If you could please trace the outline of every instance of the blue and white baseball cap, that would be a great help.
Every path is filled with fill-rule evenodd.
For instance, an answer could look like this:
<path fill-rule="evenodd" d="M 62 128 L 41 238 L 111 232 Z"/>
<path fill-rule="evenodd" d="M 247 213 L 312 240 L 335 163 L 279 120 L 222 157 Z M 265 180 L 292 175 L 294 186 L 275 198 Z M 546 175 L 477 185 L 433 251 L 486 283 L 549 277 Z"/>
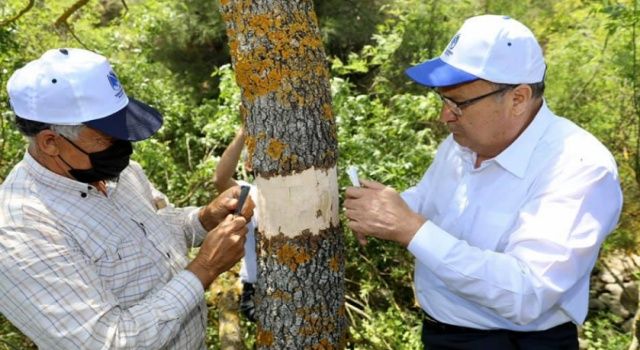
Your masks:
<path fill-rule="evenodd" d="M 493 15 L 482 15 L 467 19 L 440 56 L 407 69 L 405 73 L 412 79 L 418 83 L 429 87 L 440 87 L 457 85 L 479 79 L 502 84 L 530 84 L 544 81 L 546 67 L 543 56 L 542 50 L 533 33 L 521 23 L 507 16 Z"/>
<path fill-rule="evenodd" d="M 11 105 L 16 115 L 24 119 L 50 124 L 63 125 L 87 125 L 117 139 L 135 141 L 146 139 L 155 133 L 162 125 L 162 116 L 157 110 L 139 101 L 128 97 L 106 58 L 98 54 L 82 49 L 65 48 L 49 50 L 40 57 L 14 72 L 8 81 L 7 88 Z"/>

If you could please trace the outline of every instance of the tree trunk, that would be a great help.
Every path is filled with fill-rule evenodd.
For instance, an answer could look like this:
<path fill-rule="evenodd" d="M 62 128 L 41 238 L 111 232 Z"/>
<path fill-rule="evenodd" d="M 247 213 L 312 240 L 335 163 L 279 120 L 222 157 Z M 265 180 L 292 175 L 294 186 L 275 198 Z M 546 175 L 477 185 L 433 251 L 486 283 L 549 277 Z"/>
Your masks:
<path fill-rule="evenodd" d="M 242 92 L 242 112 L 247 134 L 246 143 L 258 190 L 258 231 L 256 235 L 258 259 L 258 280 L 256 288 L 257 347 L 261 349 L 344 349 L 346 330 L 344 303 L 344 254 L 343 239 L 338 216 L 338 193 L 336 167 L 337 153 L 337 134 L 331 106 L 329 73 L 312 0 L 221 0 L 221 8 L 226 25 L 237 82 Z"/>

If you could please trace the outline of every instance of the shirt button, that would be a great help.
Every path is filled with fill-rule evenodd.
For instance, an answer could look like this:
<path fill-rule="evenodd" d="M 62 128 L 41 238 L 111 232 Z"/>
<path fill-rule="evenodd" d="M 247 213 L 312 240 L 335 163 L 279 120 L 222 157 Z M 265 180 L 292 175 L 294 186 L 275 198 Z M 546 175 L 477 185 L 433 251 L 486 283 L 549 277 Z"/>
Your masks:
<path fill-rule="evenodd" d="M 81 196 L 82 198 L 86 198 L 87 197 L 87 193 L 83 192 L 81 192 Z"/>

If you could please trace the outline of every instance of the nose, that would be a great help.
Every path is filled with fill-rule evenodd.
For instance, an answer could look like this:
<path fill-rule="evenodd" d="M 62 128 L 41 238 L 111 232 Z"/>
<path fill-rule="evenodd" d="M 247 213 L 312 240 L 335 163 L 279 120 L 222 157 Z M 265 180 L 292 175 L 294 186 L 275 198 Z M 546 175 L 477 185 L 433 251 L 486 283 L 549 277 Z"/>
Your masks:
<path fill-rule="evenodd" d="M 440 112 L 440 120 L 441 122 L 447 124 L 445 123 L 456 121 L 458 118 L 449 107 L 445 104 L 443 104 L 443 105 Z"/>

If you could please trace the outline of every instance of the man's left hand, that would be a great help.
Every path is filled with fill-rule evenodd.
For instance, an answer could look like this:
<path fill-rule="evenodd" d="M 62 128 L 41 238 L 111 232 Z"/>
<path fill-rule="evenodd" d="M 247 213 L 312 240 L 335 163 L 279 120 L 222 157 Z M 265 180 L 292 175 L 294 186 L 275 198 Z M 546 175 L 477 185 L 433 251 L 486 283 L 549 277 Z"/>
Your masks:
<path fill-rule="evenodd" d="M 232 214 L 238 205 L 238 200 L 240 193 L 240 186 L 235 186 L 226 190 L 207 205 L 200 210 L 199 219 L 204 228 L 208 231 L 212 230 L 230 214 Z M 244 204 L 240 214 L 249 222 L 253 214 L 254 204 L 250 197 L 248 197 Z"/>

